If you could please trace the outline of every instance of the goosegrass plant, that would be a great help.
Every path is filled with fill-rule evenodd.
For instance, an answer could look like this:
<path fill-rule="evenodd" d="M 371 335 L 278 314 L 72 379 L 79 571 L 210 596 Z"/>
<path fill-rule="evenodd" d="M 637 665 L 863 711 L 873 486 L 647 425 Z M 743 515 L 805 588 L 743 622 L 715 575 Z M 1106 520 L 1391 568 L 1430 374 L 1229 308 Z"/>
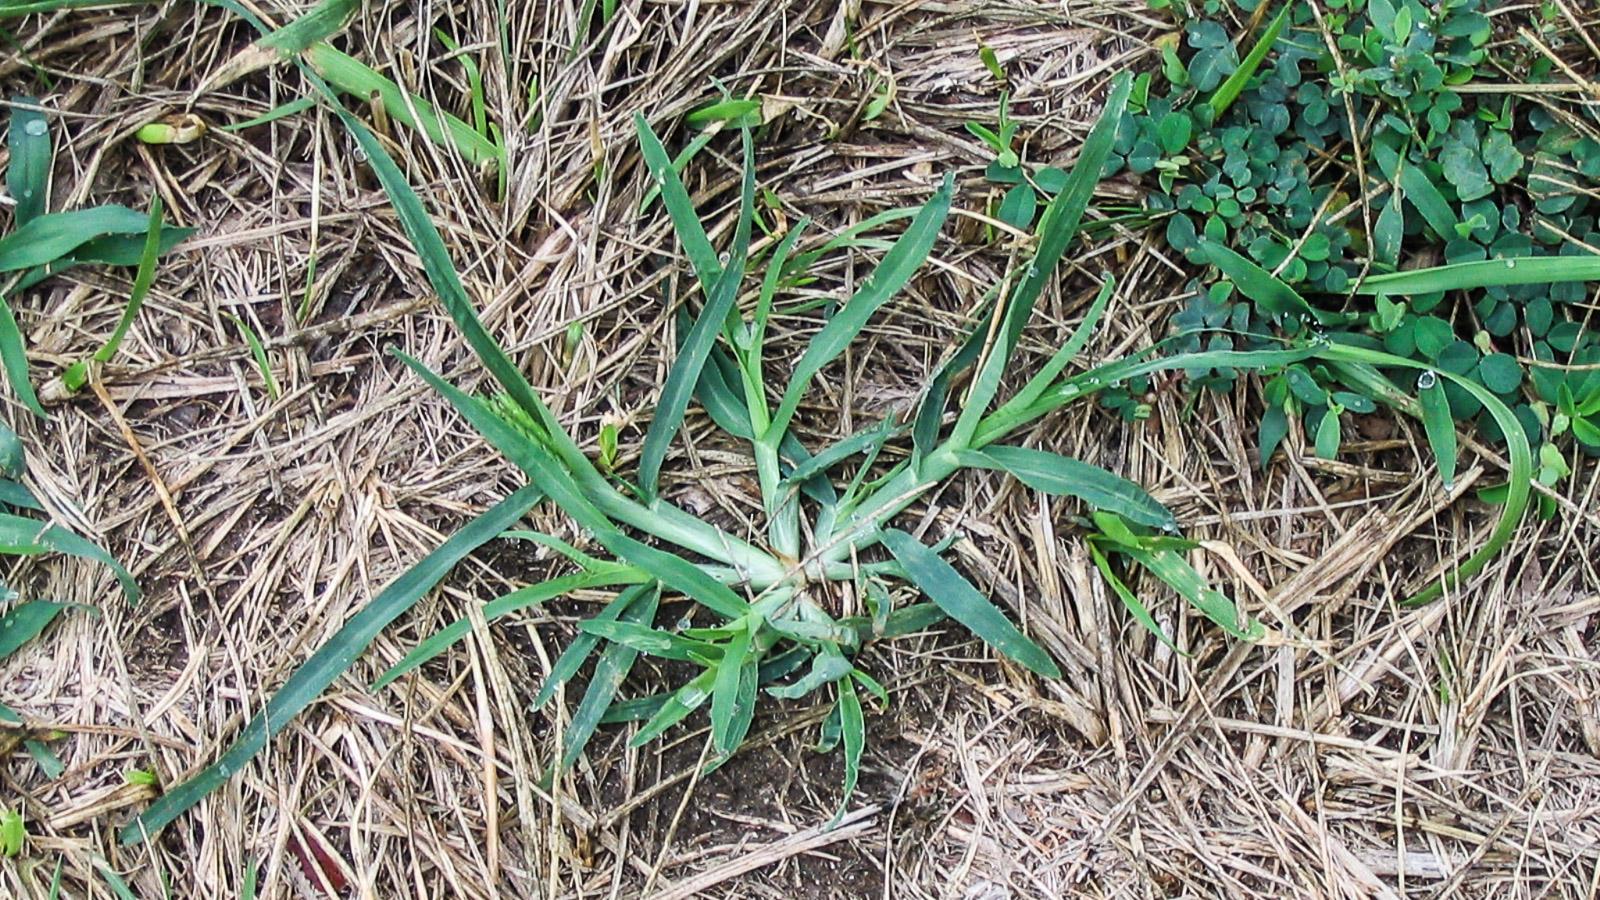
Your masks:
<path fill-rule="evenodd" d="M 481 325 L 425 208 L 369 130 L 340 108 L 335 109 L 371 158 L 433 285 L 502 393 L 485 398 L 465 393 L 403 353 L 398 356 L 528 476 L 530 485 L 463 530 L 379 597 L 297 671 L 217 763 L 163 797 L 123 834 L 127 840 L 163 825 L 224 780 L 348 666 L 361 649 L 468 550 L 503 531 L 538 500 L 552 500 L 609 558 L 599 558 L 552 535 L 513 530 L 507 536 L 538 542 L 572 561 L 572 572 L 489 601 L 480 612 L 489 622 L 582 589 L 614 589 L 614 599 L 584 623 L 538 693 L 541 706 L 592 660 L 592 675 L 568 726 L 557 769 L 570 765 L 602 723 L 638 720 L 635 745 L 661 735 L 703 706 L 710 708 L 712 767 L 730 759 L 748 733 L 761 695 L 792 699 L 828 694 L 834 699 L 822 742 L 844 747 L 846 798 L 858 779 L 865 737 L 863 696 L 887 704 L 888 692 L 864 667 L 863 647 L 953 619 L 1016 664 L 1047 678 L 1061 674 L 1052 658 L 940 555 L 955 535 L 930 546 L 891 522 L 926 493 L 969 468 L 1007 470 L 1033 489 L 1082 500 L 1101 521 L 1103 554 L 1149 564 L 1221 628 L 1247 639 L 1263 632 L 1188 564 L 1173 514 L 1135 484 L 1104 469 L 1049 452 L 1002 444 L 1016 430 L 1094 388 L 1064 389 L 1063 371 L 1088 342 L 1114 291 L 1108 278 L 1076 331 L 1032 381 L 992 410 L 1024 326 L 1085 213 L 1131 84 L 1120 77 L 1073 173 L 1042 215 L 1035 254 L 920 403 L 901 423 L 887 420 L 812 454 L 791 427 L 810 386 L 917 272 L 933 250 L 955 193 L 948 177 L 790 366 L 786 384 L 769 384 L 768 330 L 775 303 L 809 225 L 801 220 L 771 246 L 747 312 L 738 302 L 747 282 L 756 193 L 752 137 L 740 128 L 744 162 L 738 223 L 725 252 L 714 249 L 665 148 L 642 117 L 636 123 L 643 157 L 696 279 L 702 300 L 684 335 L 630 475 L 598 468 Z M 663 494 L 660 475 L 693 400 L 730 436 L 749 444 L 768 527 L 759 535 L 736 535 L 686 512 Z M 699 672 L 667 693 L 618 700 L 640 653 L 691 665 Z M 416 669 L 470 631 L 463 618 L 431 636 L 377 681 L 378 688 Z M 968 366 L 974 377 L 946 428 L 950 379 Z M 894 465 L 875 465 L 889 441 L 910 438 L 910 452 Z M 842 612 L 845 594 L 858 600 L 853 615 Z"/>
<path fill-rule="evenodd" d="M 1060 675 L 1054 660 L 942 556 L 958 535 L 945 533 L 932 546 L 894 524 L 900 514 L 968 469 L 1001 470 L 1033 490 L 1081 502 L 1091 558 L 1135 619 L 1170 643 L 1129 574 L 1141 566 L 1224 633 L 1253 640 L 1267 630 L 1205 581 L 1190 561 L 1197 545 L 1178 536 L 1175 516 L 1136 484 L 1088 463 L 1006 441 L 1052 412 L 1161 372 L 1230 370 L 1281 375 L 1300 365 L 1338 373 L 1355 393 L 1423 419 L 1447 482 L 1455 462 L 1454 428 L 1440 417 L 1442 391 L 1451 385 L 1474 397 L 1508 435 L 1504 507 L 1487 540 L 1458 565 L 1445 565 L 1409 603 L 1430 601 L 1479 570 L 1510 539 L 1528 502 L 1533 457 L 1513 414 L 1492 392 L 1461 374 L 1314 329 L 1265 332 L 1244 349 L 1189 347 L 1183 334 L 1119 361 L 1070 372 L 1115 295 L 1115 280 L 1107 275 L 1078 326 L 1022 387 L 1000 400 L 1032 310 L 1082 226 L 1096 183 L 1108 168 L 1134 85 L 1127 73 L 1114 79 L 1103 116 L 1031 225 L 1028 260 L 988 294 L 975 329 L 935 372 L 915 406 L 814 452 L 795 433 L 795 417 L 813 382 L 912 278 L 933 251 L 955 194 L 950 178 L 915 212 L 894 211 L 807 249 L 804 219 L 753 254 L 756 188 L 750 131 L 719 115 L 739 131 L 744 159 L 737 226 L 722 252 L 713 246 L 677 172 L 710 138 L 698 135 L 675 160 L 642 117 L 635 123 L 651 182 L 646 201 L 661 200 L 692 271 L 698 296 L 638 454 L 629 458 L 601 433 L 601 460 L 590 459 L 482 325 L 426 208 L 374 133 L 339 104 L 337 92 L 303 59 L 302 71 L 362 147 L 445 307 L 500 390 L 489 397 L 467 394 L 403 353 L 398 356 L 525 474 L 530 482 L 451 536 L 444 545 L 386 588 L 292 674 L 212 766 L 163 794 L 121 837 L 132 842 L 164 826 L 228 779 L 356 660 L 372 640 L 475 548 L 497 537 L 538 542 L 571 563 L 567 573 L 495 598 L 478 611 L 489 623 L 578 591 L 615 591 L 558 658 L 535 700 L 545 706 L 588 667 L 588 680 L 550 774 L 570 766 L 602 725 L 635 721 L 634 744 L 644 744 L 708 708 L 710 767 L 724 764 L 745 740 L 762 697 L 831 702 L 819 745 L 844 747 L 846 801 L 859 777 L 868 705 L 888 703 L 888 692 L 868 668 L 864 648 L 953 619 L 1014 663 L 1046 678 Z M 693 401 L 730 438 L 747 443 L 760 488 L 764 525 L 756 534 L 734 534 L 672 503 L 661 475 Z M 769 380 L 768 330 L 776 309 L 792 316 L 816 311 L 815 302 L 779 305 L 825 253 L 882 246 L 882 258 L 850 297 L 840 300 L 780 384 Z M 1242 294 L 1315 318 L 1299 291 L 1248 259 L 1233 267 Z M 666 660 L 693 672 L 668 692 L 621 697 L 641 653 Z M 377 689 L 415 671 L 472 630 L 464 617 L 427 638 L 375 682 Z M 535 504 L 555 503 L 593 544 L 588 548 L 514 526 Z M 1390 293 L 1422 288 L 1437 272 L 1394 273 Z M 885 243 L 865 232 L 907 218 L 900 236 Z"/>

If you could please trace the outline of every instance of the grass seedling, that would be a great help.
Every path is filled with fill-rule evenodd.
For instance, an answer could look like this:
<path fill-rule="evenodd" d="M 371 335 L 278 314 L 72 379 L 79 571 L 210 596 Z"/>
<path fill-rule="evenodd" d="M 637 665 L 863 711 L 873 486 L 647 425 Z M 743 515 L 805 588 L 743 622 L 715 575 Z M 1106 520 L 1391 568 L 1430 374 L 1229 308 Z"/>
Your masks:
<path fill-rule="evenodd" d="M 271 369 L 264 345 L 254 330 L 238 316 L 227 314 L 228 318 L 241 333 L 249 348 L 254 362 L 270 400 L 276 401 L 280 395 L 280 389 Z"/>
<path fill-rule="evenodd" d="M 47 120 L 31 97 L 14 97 L 7 141 L 12 160 L 6 171 L 7 189 L 16 200 L 13 231 L 0 239 L 0 273 L 13 273 L 0 298 L 0 361 L 21 402 L 37 415 L 45 415 L 33 387 L 24 342 L 8 297 L 72 266 L 92 263 L 139 267 L 130 301 L 114 334 L 92 358 L 100 362 L 110 360 L 150 287 L 156 259 L 192 233 L 192 229 L 162 227 L 160 198 L 155 198 L 149 215 L 116 204 L 48 214 L 49 180 L 53 152 Z M 69 390 L 76 390 L 87 376 L 88 360 L 70 366 L 62 380 Z"/>
<path fill-rule="evenodd" d="M 812 380 L 844 351 L 931 255 L 954 194 L 946 180 L 791 365 L 785 385 L 768 384 L 767 328 L 780 301 L 825 249 L 800 249 L 807 222 L 796 223 L 761 257 L 762 273 L 750 272 L 755 199 L 753 153 L 746 130 L 739 218 L 725 250 L 713 247 L 677 171 L 694 149 L 674 160 L 642 118 L 637 123 L 643 157 L 699 288 L 698 314 L 690 318 L 633 469 L 608 451 L 601 467 L 588 458 L 480 322 L 428 212 L 376 137 L 342 107 L 333 108 L 370 159 L 442 302 L 502 392 L 489 398 L 467 395 L 403 353 L 401 358 L 528 476 L 529 484 L 474 521 L 382 593 L 295 673 L 215 764 L 162 797 L 122 834 L 128 842 L 168 823 L 233 774 L 465 554 L 504 531 L 539 501 L 555 502 L 610 558 L 595 557 L 552 536 L 522 531 L 509 536 L 541 542 L 571 560 L 571 572 L 494 599 L 479 612 L 489 622 L 578 590 L 615 589 L 613 598 L 560 655 L 536 700 L 543 705 L 592 661 L 593 674 L 572 718 L 556 767 L 570 766 L 600 725 L 642 721 L 632 740 L 641 745 L 708 707 L 712 767 L 728 760 L 744 741 L 761 697 L 833 697 L 822 744 L 844 746 L 846 798 L 857 780 L 865 741 L 865 695 L 884 705 L 888 692 L 864 667 L 864 647 L 953 619 L 1013 662 L 1047 678 L 1060 674 L 1053 659 L 941 556 L 954 534 L 930 546 L 893 523 L 925 494 L 971 467 L 1005 471 L 1033 490 L 1076 499 L 1089 509 L 1090 555 L 1135 619 L 1155 631 L 1149 607 L 1127 586 L 1126 565 L 1142 566 L 1229 635 L 1248 641 L 1266 630 L 1204 581 L 1185 556 L 1197 546 L 1176 536 L 1174 515 L 1137 485 L 1101 468 L 1040 450 L 1004 444 L 1007 438 L 1045 415 L 1131 379 L 1162 371 L 1211 367 L 1279 373 L 1314 360 L 1388 405 L 1422 416 L 1430 383 L 1442 379 L 1473 395 L 1507 432 L 1511 474 L 1501 518 L 1480 550 L 1412 600 L 1422 603 L 1477 571 L 1511 536 L 1527 503 L 1532 457 L 1508 409 L 1493 395 L 1462 377 L 1365 346 L 1308 337 L 1276 341 L 1274 349 L 1197 351 L 1163 356 L 1171 344 L 1073 375 L 1067 369 L 1089 340 L 1115 292 L 1110 276 L 1072 336 L 1018 392 L 996 403 L 1031 311 L 1078 229 L 1129 99 L 1132 79 L 1120 76 L 1071 173 L 1051 173 L 1050 198 L 1033 226 L 1033 258 L 992 293 L 986 317 L 932 379 L 916 407 L 813 453 L 790 427 Z M 732 534 L 672 503 L 661 476 L 692 399 L 728 435 L 749 445 L 766 521 L 760 534 Z M 1241 293 L 1311 318 L 1320 313 L 1283 282 L 1250 261 L 1218 251 L 1217 264 L 1233 266 Z M 652 696 L 618 699 L 641 653 L 687 664 L 697 671 L 672 690 Z M 430 637 L 378 680 L 379 687 L 413 671 L 471 630 L 464 618 Z M 1390 380 L 1405 369 L 1420 371 L 1421 398 Z M 891 440 L 905 451 L 887 468 L 875 463 Z M 749 280 L 756 297 L 747 317 L 738 301 Z M 859 614 L 840 612 L 845 596 L 861 598 Z M 1441 434 L 1434 441 L 1442 460 L 1455 455 Z M 309 76 L 331 100 L 334 89 Z"/>

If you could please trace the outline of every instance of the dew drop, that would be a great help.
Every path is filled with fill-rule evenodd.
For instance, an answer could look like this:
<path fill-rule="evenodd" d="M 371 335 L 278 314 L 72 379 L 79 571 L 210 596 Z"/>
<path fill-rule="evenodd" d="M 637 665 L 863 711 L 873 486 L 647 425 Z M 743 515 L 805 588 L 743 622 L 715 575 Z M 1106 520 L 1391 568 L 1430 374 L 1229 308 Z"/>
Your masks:
<path fill-rule="evenodd" d="M 45 121 L 41 119 L 30 119 L 23 128 L 27 134 L 35 136 L 41 136 L 45 134 L 47 130 L 47 125 Z"/>
<path fill-rule="evenodd" d="M 1506 259 L 1506 268 L 1511 269 L 1515 268 L 1516 264 L 1516 259 Z"/>
<path fill-rule="evenodd" d="M 718 254 L 719 264 L 725 265 L 728 263 L 731 257 L 729 251 L 724 251 Z"/>
<path fill-rule="evenodd" d="M 1421 372 L 1417 379 L 1417 386 L 1419 390 L 1425 390 L 1433 388 L 1437 382 L 1437 375 L 1431 370 Z"/>

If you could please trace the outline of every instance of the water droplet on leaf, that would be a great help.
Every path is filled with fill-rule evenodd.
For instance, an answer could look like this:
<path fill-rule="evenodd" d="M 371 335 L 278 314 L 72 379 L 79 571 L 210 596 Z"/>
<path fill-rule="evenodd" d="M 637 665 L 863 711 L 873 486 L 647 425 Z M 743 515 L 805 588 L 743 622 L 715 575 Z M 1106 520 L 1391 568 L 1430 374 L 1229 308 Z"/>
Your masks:
<path fill-rule="evenodd" d="M 47 130 L 47 125 L 45 121 L 41 119 L 32 119 L 25 124 L 24 129 L 27 134 L 35 136 L 41 136 L 45 134 Z"/>

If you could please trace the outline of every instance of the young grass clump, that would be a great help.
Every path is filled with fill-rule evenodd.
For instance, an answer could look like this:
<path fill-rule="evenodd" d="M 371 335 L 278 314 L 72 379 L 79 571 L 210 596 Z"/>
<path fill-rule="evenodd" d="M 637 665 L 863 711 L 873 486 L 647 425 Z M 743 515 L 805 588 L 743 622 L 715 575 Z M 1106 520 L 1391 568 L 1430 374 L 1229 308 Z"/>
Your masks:
<path fill-rule="evenodd" d="M 800 250 L 807 222 L 797 223 L 759 258 L 751 252 L 756 190 L 751 134 L 742 128 L 743 173 L 737 226 L 722 253 L 712 244 L 666 149 L 642 117 L 636 122 L 643 158 L 700 290 L 699 312 L 689 320 L 631 474 L 604 450 L 600 466 L 589 458 L 483 326 L 420 199 L 373 133 L 337 103 L 333 89 L 305 69 L 371 161 L 436 292 L 501 392 L 485 398 L 465 393 L 405 354 L 396 354 L 526 475 L 530 483 L 464 529 L 386 590 L 296 671 L 216 764 L 163 796 L 122 834 L 131 841 L 171 821 L 238 770 L 467 552 L 505 531 L 538 501 L 553 501 L 607 556 L 601 559 L 551 535 L 524 530 L 505 535 L 540 542 L 571 561 L 570 573 L 499 596 L 479 611 L 488 622 L 581 589 L 616 591 L 558 659 L 536 700 L 541 706 L 591 661 L 593 671 L 554 768 L 570 767 L 601 724 L 641 721 L 632 743 L 647 743 L 706 706 L 711 722 L 709 766 L 721 765 L 743 744 L 761 698 L 832 698 L 821 743 L 845 748 L 845 799 L 857 781 L 866 740 L 864 700 L 888 703 L 887 690 L 865 667 L 864 647 L 952 619 L 1018 665 L 1047 678 L 1061 674 L 1052 658 L 941 556 L 953 534 L 931 547 L 893 521 L 926 494 L 971 468 L 1005 471 L 1030 488 L 1084 503 L 1092 558 L 1138 622 L 1156 631 L 1155 617 L 1124 581 L 1126 565 L 1143 566 L 1227 634 L 1250 641 L 1266 633 L 1192 568 L 1173 514 L 1136 484 L 1088 463 L 1004 442 L 1025 426 L 1067 405 L 1156 372 L 1176 370 L 1280 371 L 1309 361 L 1337 366 L 1387 404 L 1414 409 L 1418 401 L 1389 380 L 1400 368 L 1422 369 L 1424 416 L 1433 387 L 1443 380 L 1479 397 L 1497 422 L 1514 423 L 1502 402 L 1465 378 L 1381 351 L 1304 332 L 1268 338 L 1258 348 L 1179 350 L 1169 341 L 1131 358 L 1068 374 L 1114 296 L 1114 279 L 1107 277 L 1079 326 L 1022 388 L 997 404 L 1023 329 L 1077 231 L 1111 154 L 1134 86 L 1130 75 L 1119 76 L 1073 170 L 1052 181 L 1043 210 L 1017 223 L 1031 228 L 1033 256 L 994 291 L 981 323 L 935 373 L 915 407 L 814 452 L 791 427 L 812 380 L 841 354 L 930 257 L 955 195 L 948 177 L 787 370 L 787 382 L 769 383 L 768 330 L 779 295 L 828 248 Z M 749 445 L 766 522 L 759 534 L 733 534 L 678 507 L 661 491 L 661 472 L 693 399 L 722 431 Z M 1435 592 L 1477 570 L 1511 534 L 1527 501 L 1530 455 L 1519 429 L 1508 427 L 1512 474 L 1504 513 L 1489 543 L 1430 589 Z M 619 700 L 640 653 L 687 665 L 695 672 L 669 692 Z M 377 681 L 384 686 L 436 656 L 472 627 L 464 618 L 427 639 Z M 1239 288 L 1299 308 L 1299 294 L 1247 261 Z M 841 615 L 839 596 L 860 598 L 860 613 Z M 894 465 L 877 465 L 890 441 L 899 441 Z M 749 279 L 754 302 L 740 304 Z"/>
<path fill-rule="evenodd" d="M 845 748 L 847 798 L 856 781 L 865 740 L 863 694 L 887 704 L 887 691 L 862 665 L 861 648 L 953 618 L 1010 660 L 1044 677 L 1060 675 L 1054 660 L 940 555 L 948 540 L 932 548 L 891 521 L 926 493 L 968 468 L 1007 470 L 1034 489 L 1081 500 L 1097 512 L 1101 550 L 1152 567 L 1227 631 L 1247 639 L 1263 632 L 1187 565 L 1173 515 L 1138 486 L 1104 469 L 1046 452 L 1001 443 L 1018 428 L 1093 390 L 1061 374 L 1091 336 L 1113 293 L 1109 278 L 1080 326 L 1050 362 L 1012 399 L 991 410 L 1027 319 L 1083 217 L 1132 84 L 1126 75 L 1115 80 L 1105 114 L 1086 142 L 1080 161 L 1040 218 L 1035 255 L 904 422 L 885 421 L 813 454 L 790 427 L 808 387 L 924 265 L 953 201 L 954 181 L 948 177 L 793 364 L 786 384 L 770 386 L 766 352 L 771 314 L 807 226 L 802 221 L 772 245 L 748 316 L 738 303 L 751 263 L 756 172 L 750 133 L 742 129 L 744 165 L 738 224 L 724 254 L 714 249 L 664 146 L 641 117 L 636 123 L 644 159 L 700 287 L 703 301 L 684 336 L 630 478 L 604 472 L 590 460 L 482 326 L 419 199 L 367 129 L 336 107 L 372 160 L 437 292 L 504 394 L 488 398 L 467 395 L 403 353 L 398 355 L 527 475 L 531 485 L 450 541 L 463 552 L 504 529 L 540 498 L 552 501 L 610 556 L 598 559 L 548 534 L 514 532 L 568 557 L 572 573 L 497 598 L 481 610 L 489 622 L 580 589 L 616 589 L 614 600 L 584 624 L 538 694 L 543 705 L 593 657 L 595 670 L 566 735 L 559 766 L 570 765 L 603 722 L 642 721 L 633 743 L 649 742 L 705 705 L 711 710 L 713 766 L 728 760 L 744 741 L 762 693 L 786 699 L 831 694 L 835 705 L 823 735 Z M 338 674 L 383 626 L 431 586 L 459 553 L 428 559 L 377 600 L 289 680 L 219 763 L 160 799 L 124 836 L 161 826 L 229 775 Z M 722 430 L 749 444 L 768 525 L 761 535 L 734 535 L 687 512 L 662 494 L 659 476 L 693 398 Z M 619 702 L 617 698 L 640 653 L 691 664 L 699 671 L 671 692 Z M 424 642 L 378 681 L 379 687 L 417 668 L 469 631 L 464 618 Z M 974 373 L 951 427 L 944 427 L 952 379 L 969 366 Z M 885 469 L 875 465 L 888 441 L 910 437 L 905 459 Z M 862 600 L 861 615 L 840 616 L 836 599 L 846 589 Z M 680 627 L 657 626 L 658 614 L 669 604 Z"/>

